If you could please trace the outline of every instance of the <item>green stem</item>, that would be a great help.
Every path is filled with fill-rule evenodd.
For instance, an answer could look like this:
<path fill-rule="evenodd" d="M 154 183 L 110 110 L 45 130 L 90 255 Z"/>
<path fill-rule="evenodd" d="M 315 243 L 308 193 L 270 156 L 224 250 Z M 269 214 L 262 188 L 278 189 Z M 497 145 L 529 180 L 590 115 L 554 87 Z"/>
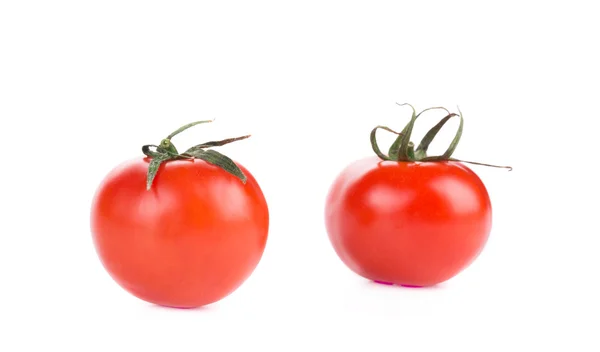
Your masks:
<path fill-rule="evenodd" d="M 221 146 L 251 137 L 250 135 L 216 141 L 202 143 L 190 148 L 185 152 L 180 154 L 171 141 L 174 136 L 194 126 L 200 124 L 213 122 L 215 120 L 205 120 L 203 121 L 198 121 L 187 124 L 181 127 L 162 140 L 159 145 L 144 145 L 141 150 L 147 157 L 151 159 L 148 169 L 147 176 L 146 189 L 150 190 L 160 166 L 164 163 L 172 160 L 191 159 L 197 159 L 202 160 L 216 166 L 238 178 L 242 183 L 246 184 L 247 178 L 238 166 L 228 157 L 216 151 L 206 148 Z"/>
<path fill-rule="evenodd" d="M 413 112 L 411 119 L 401 132 L 399 133 L 385 126 L 377 126 L 371 131 L 370 140 L 372 148 L 376 155 L 383 160 L 390 160 L 404 162 L 413 162 L 417 161 L 422 162 L 455 161 L 485 166 L 512 169 L 510 166 L 499 166 L 491 164 L 477 162 L 465 161 L 453 158 L 452 156 L 462 136 L 464 123 L 463 114 L 458 107 L 458 114 L 452 113 L 447 109 L 443 107 L 431 107 L 424 110 L 417 114 L 413 106 L 406 103 L 397 105 L 402 106 L 407 105 L 411 107 Z M 428 156 L 427 151 L 429 146 L 443 126 L 454 116 L 460 117 L 460 121 L 458 129 L 452 141 L 445 152 L 441 155 L 435 156 Z M 416 150 L 414 148 L 414 143 L 410 140 L 415 123 L 418 117 L 425 112 L 434 109 L 444 110 L 447 114 L 444 118 L 440 120 L 437 124 L 426 133 Z M 383 129 L 397 134 L 398 136 L 390 148 L 387 156 L 381 152 L 376 137 L 376 133 L 377 129 Z"/>

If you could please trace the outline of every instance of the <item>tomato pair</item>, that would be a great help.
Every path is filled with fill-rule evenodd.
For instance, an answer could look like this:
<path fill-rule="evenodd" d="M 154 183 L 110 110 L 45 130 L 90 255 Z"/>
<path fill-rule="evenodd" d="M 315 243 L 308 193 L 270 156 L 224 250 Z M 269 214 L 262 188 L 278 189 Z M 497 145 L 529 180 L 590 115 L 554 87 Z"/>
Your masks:
<path fill-rule="evenodd" d="M 243 139 L 247 136 L 200 144 L 180 153 L 170 141 L 174 136 L 192 126 L 211 121 L 200 121 L 186 125 L 169 135 L 158 145 L 144 145 L 142 150 L 146 157 L 127 161 L 110 172 L 97 190 L 91 210 L 91 229 L 96 250 L 103 265 L 114 280 L 126 290 L 140 299 L 160 305 L 183 308 L 203 306 L 220 300 L 236 290 L 252 273 L 261 259 L 267 241 L 269 225 L 268 205 L 258 183 L 247 169 L 212 148 Z M 371 142 L 377 156 L 358 161 L 343 171 L 335 181 L 327 197 L 325 223 L 332 245 L 343 262 L 352 270 L 363 277 L 380 282 L 412 286 L 434 285 L 454 276 L 474 260 L 485 244 L 491 228 L 491 204 L 484 185 L 474 172 L 450 157 L 462 133 L 462 115 L 459 131 L 449 150 L 440 157 L 427 157 L 428 145 L 447 120 L 456 115 L 450 113 L 426 135 L 416 150 L 410 139 L 413 126 L 419 116 L 413 111 L 412 119 L 400 134 L 381 125 L 371 132 Z M 379 150 L 374 133 L 381 128 L 399 135 L 387 156 Z"/>

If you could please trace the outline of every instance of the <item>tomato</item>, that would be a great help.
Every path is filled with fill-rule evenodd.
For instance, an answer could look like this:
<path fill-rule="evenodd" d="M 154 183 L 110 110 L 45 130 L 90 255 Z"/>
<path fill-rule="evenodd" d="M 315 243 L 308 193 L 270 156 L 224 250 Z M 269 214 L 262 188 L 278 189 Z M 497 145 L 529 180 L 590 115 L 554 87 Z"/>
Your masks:
<path fill-rule="evenodd" d="M 244 175 L 244 181 L 215 164 L 213 159 L 206 157 L 212 163 L 199 158 L 179 157 L 169 154 L 163 149 L 164 155 L 171 155 L 172 160 L 164 160 L 156 170 L 151 187 L 147 187 L 152 157 L 140 157 L 126 162 L 112 170 L 101 183 L 94 198 L 91 213 L 91 229 L 96 250 L 103 266 L 119 285 L 138 298 L 159 305 L 180 308 L 193 308 L 216 302 L 232 293 L 250 276 L 259 262 L 265 248 L 268 235 L 269 217 L 267 202 L 258 184 L 250 172 L 237 162 L 234 167 Z M 160 160 L 160 153 L 153 156 Z"/>
<path fill-rule="evenodd" d="M 325 211 L 325 224 L 329 239 L 335 251 L 345 265 L 360 276 L 381 283 L 420 287 L 436 285 L 453 277 L 470 265 L 482 251 L 490 235 L 492 224 L 492 211 L 490 198 L 484 184 L 474 172 L 462 163 L 449 157 L 426 157 L 426 148 L 444 122 L 435 128 L 415 152 L 413 143 L 402 139 L 409 138 L 416 116 L 413 111 L 413 118 L 401 134 L 385 127 L 377 127 L 372 133 L 373 148 L 378 155 L 356 161 L 343 170 L 335 180 L 326 198 Z M 381 128 L 399 134 L 398 140 L 390 150 L 390 156 L 383 155 L 376 144 L 375 135 L 377 128 Z M 458 136 L 462 132 L 462 116 Z"/>
<path fill-rule="evenodd" d="M 490 200 L 485 187 L 475 173 L 465 166 L 455 162 L 440 162 L 430 163 L 383 161 L 376 157 L 369 157 L 353 164 L 340 174 L 327 197 L 326 224 L 330 239 L 335 250 L 345 264 L 361 276 L 377 281 L 412 286 L 428 286 L 438 284 L 454 276 L 472 262 L 483 249 L 491 229 L 492 213 Z"/>

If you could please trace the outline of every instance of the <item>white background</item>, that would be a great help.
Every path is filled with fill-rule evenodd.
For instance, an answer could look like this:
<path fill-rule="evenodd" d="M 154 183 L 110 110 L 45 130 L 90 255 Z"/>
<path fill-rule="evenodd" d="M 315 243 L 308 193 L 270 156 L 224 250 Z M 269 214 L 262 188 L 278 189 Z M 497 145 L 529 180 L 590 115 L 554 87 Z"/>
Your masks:
<path fill-rule="evenodd" d="M 0 351 L 191 351 L 334 350 L 529 351 L 557 347 L 561 350 L 598 351 L 598 283 L 598 174 L 595 155 L 600 75 L 598 45 L 599 21 L 592 1 L 413 2 L 389 1 L 218 1 L 4 1 L 0 2 L 0 129 L 3 147 L 0 181 L 1 231 L 0 242 Z M 89 207 L 94 190 L 107 172 L 122 161 L 139 155 L 142 144 L 156 143 L 174 129 L 190 121 L 214 118 L 216 123 L 196 127 L 173 140 L 180 148 L 204 141 L 252 133 L 252 139 L 220 149 L 249 168 L 261 184 L 271 209 L 271 227 L 265 256 L 250 279 L 231 296 L 204 309 L 183 311 L 156 307 L 130 296 L 112 281 L 98 262 L 89 233 Z M 421 109 L 431 106 L 460 107 L 465 117 L 464 135 L 455 155 L 463 159 L 513 165 L 514 171 L 474 167 L 489 189 L 494 208 L 494 227 L 486 249 L 470 268 L 437 288 L 416 290 L 374 285 L 351 273 L 335 256 L 323 227 L 324 196 L 337 173 L 351 161 L 372 154 L 368 140 L 369 130 L 380 123 L 401 130 L 411 111 L 394 103 L 409 102 Z M 443 115 L 433 112 L 417 125 L 416 139 Z M 434 145 L 434 151 L 443 151 L 458 123 L 454 121 Z"/>

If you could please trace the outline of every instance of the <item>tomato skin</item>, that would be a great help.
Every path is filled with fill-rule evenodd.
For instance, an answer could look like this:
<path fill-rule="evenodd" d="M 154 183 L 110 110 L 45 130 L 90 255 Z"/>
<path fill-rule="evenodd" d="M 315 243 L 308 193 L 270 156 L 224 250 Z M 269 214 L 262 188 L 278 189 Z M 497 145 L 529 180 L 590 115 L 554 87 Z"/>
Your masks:
<path fill-rule="evenodd" d="M 268 236 L 269 214 L 266 200 L 257 182 L 247 169 L 236 163 L 248 178 L 245 185 L 236 177 L 215 166 L 198 159 L 169 161 L 161 166 L 150 190 L 146 190 L 146 178 L 149 162 L 149 158 L 138 158 L 126 162 L 110 172 L 98 188 L 91 208 L 91 229 L 95 248 L 103 265 L 112 278 L 123 288 L 140 299 L 159 305 L 181 308 L 199 307 L 218 301 L 235 291 L 252 273 L 262 257 Z"/>
<path fill-rule="evenodd" d="M 333 247 L 340 259 L 354 272 L 370 280 L 407 286 L 432 286 L 452 278 L 472 263 L 484 248 L 491 230 L 492 212 L 489 196 L 485 186 L 476 174 L 463 164 L 456 162 L 407 162 L 383 161 L 375 156 L 357 161 L 342 171 L 331 187 L 326 201 L 325 214 L 326 229 Z"/>

